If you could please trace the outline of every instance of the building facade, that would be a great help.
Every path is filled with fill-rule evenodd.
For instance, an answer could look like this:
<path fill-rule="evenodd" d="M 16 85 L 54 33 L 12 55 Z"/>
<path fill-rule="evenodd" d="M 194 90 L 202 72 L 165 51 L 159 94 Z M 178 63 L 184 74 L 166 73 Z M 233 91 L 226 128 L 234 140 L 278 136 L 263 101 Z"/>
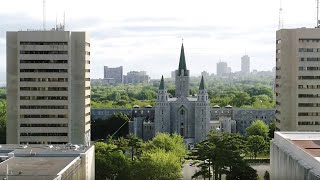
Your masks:
<path fill-rule="evenodd" d="M 282 29 L 276 32 L 276 78 L 275 83 L 276 105 L 276 125 L 278 130 L 285 131 L 320 131 L 320 122 L 319 118 L 320 114 L 320 63 L 320 32 L 318 28 L 300 28 L 298 29 Z"/>
<path fill-rule="evenodd" d="M 247 55 L 245 55 L 241 57 L 241 71 L 243 75 L 247 75 L 250 74 L 250 57 Z"/>
<path fill-rule="evenodd" d="M 270 179 L 277 180 L 316 180 L 320 179 L 320 139 L 320 132 L 275 132 L 274 137 L 270 143 Z"/>
<path fill-rule="evenodd" d="M 126 84 L 130 84 L 145 83 L 149 83 L 150 81 L 150 75 L 149 77 L 146 73 L 146 71 L 132 71 L 128 72 L 123 78 L 124 78 L 124 83 Z"/>
<path fill-rule="evenodd" d="M 123 83 L 123 66 L 113 68 L 107 67 L 109 66 L 104 66 L 104 79 L 108 80 L 108 82 L 112 84 L 112 83 L 115 84 L 119 84 Z"/>
<path fill-rule="evenodd" d="M 191 97 L 189 93 L 190 71 L 186 68 L 186 64 L 183 44 L 181 49 L 179 65 L 178 70 L 175 71 L 175 97 L 170 98 L 165 87 L 163 76 L 159 87 L 157 100 L 155 108 L 155 134 L 161 132 L 171 133 L 169 134 L 175 133 L 180 134 L 184 139 L 186 143 L 196 143 L 200 142 L 205 139 L 210 130 L 210 102 L 208 98 L 208 94 L 205 88 L 203 75 L 200 84 L 198 94 L 196 97 Z"/>
<path fill-rule="evenodd" d="M 0 179 L 5 180 L 26 180 L 24 179 L 40 180 L 91 180 L 95 179 L 95 157 L 94 146 L 82 146 L 69 144 L 63 145 L 21 145 L 5 144 L 0 146 Z"/>
<path fill-rule="evenodd" d="M 226 62 L 218 62 L 217 65 L 217 76 L 222 76 L 226 75 L 228 71 L 228 67 Z"/>
<path fill-rule="evenodd" d="M 68 143 L 90 145 L 90 39 L 88 34 L 84 32 L 56 31 L 19 31 L 17 32 L 7 32 L 7 139 L 7 143 L 14 144 L 63 144 Z"/>

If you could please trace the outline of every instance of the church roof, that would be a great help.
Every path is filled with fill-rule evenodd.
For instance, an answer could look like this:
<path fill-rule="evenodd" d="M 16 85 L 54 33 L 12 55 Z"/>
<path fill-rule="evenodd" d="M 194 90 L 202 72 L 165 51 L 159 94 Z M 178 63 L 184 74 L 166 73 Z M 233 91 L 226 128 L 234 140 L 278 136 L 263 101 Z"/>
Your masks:
<path fill-rule="evenodd" d="M 159 90 L 164 90 L 164 81 L 163 74 L 160 82 Z"/>
<path fill-rule="evenodd" d="M 187 74 L 186 70 L 187 71 L 185 58 L 184 49 L 183 43 L 182 43 L 180 56 L 179 65 L 178 72 L 180 73 L 177 75 L 182 75 L 180 74 L 182 69 L 184 70 L 184 74 L 187 75 Z"/>
<path fill-rule="evenodd" d="M 201 78 L 200 87 L 199 85 L 199 90 L 204 90 L 205 88 L 203 75 Z"/>

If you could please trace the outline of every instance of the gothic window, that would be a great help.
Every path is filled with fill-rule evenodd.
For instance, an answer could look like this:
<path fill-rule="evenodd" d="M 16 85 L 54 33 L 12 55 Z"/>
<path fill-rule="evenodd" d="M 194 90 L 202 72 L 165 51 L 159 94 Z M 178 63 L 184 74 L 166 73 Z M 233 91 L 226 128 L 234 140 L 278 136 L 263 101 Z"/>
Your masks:
<path fill-rule="evenodd" d="M 204 100 L 204 97 L 202 95 L 202 100 Z"/>
<path fill-rule="evenodd" d="M 180 111 L 181 116 L 182 115 L 184 115 L 184 113 L 185 113 L 183 109 Z"/>
<path fill-rule="evenodd" d="M 162 115 L 164 112 L 162 108 L 161 113 Z"/>
<path fill-rule="evenodd" d="M 183 138 L 184 136 L 184 128 L 181 128 L 180 130 L 180 134 Z"/>

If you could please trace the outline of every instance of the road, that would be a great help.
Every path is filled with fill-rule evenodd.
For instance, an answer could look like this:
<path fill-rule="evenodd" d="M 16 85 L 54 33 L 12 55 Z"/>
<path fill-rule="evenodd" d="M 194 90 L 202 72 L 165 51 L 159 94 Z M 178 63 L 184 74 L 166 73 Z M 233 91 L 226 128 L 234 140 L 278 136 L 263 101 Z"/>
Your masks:
<path fill-rule="evenodd" d="M 196 173 L 198 168 L 197 167 L 196 168 L 194 164 L 193 166 L 188 165 L 192 162 L 190 161 L 185 161 L 187 162 L 183 165 L 182 174 L 183 180 L 203 180 L 203 178 L 196 178 L 192 179 L 192 176 Z"/>

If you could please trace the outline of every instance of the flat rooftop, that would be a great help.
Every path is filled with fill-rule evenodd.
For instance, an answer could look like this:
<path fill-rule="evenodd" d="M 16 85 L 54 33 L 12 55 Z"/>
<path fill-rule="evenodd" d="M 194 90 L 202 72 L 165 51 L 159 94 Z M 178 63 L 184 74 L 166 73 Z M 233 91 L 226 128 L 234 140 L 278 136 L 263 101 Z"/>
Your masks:
<path fill-rule="evenodd" d="M 42 179 L 54 179 L 60 171 L 61 171 L 69 164 L 74 160 L 78 158 L 79 157 L 13 157 L 1 163 L 0 164 L 0 177 L 5 177 L 7 172 L 7 167 L 8 169 L 9 179 L 12 179 L 14 176 L 14 179 L 26 179 L 24 178 L 33 179 L 37 178 Z"/>
<path fill-rule="evenodd" d="M 319 162 L 320 162 L 320 132 L 275 132 L 275 140 L 285 139 L 287 142 L 291 144 L 291 150 L 298 149 L 300 150 L 311 157 Z"/>

